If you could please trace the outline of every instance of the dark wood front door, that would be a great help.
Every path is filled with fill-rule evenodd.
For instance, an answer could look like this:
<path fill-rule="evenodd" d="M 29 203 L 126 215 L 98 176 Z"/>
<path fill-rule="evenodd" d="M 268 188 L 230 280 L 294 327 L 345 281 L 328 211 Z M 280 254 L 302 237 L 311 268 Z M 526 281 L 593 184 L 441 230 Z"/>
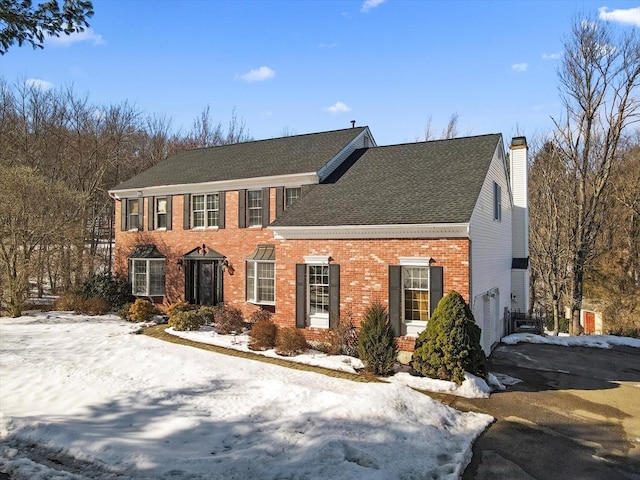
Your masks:
<path fill-rule="evenodd" d="M 220 262 L 216 260 L 205 259 L 201 260 L 186 260 L 185 274 L 186 298 L 189 303 L 200 305 L 217 305 L 223 301 L 222 294 L 222 278 L 220 266 Z"/>

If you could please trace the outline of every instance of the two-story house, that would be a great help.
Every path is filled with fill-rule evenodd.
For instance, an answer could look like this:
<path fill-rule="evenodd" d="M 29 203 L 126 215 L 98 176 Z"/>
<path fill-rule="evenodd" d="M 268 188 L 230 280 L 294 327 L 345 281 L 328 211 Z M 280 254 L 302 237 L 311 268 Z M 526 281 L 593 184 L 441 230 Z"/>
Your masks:
<path fill-rule="evenodd" d="M 443 293 L 455 288 L 470 304 L 482 332 L 482 347 L 488 352 L 504 333 L 504 310 L 526 310 L 528 301 L 527 160 L 526 140 L 522 137 L 514 138 L 511 148 L 511 169 L 507 169 L 502 137 L 498 134 L 378 147 L 368 127 L 355 128 L 257 141 L 181 152 L 111 190 L 120 222 L 116 234 L 116 270 L 129 276 L 134 295 L 151 298 L 156 302 L 186 300 L 195 304 L 229 304 L 240 308 L 246 316 L 259 307 L 271 310 L 278 325 L 300 327 L 309 339 L 318 339 L 321 332 L 349 316 L 357 325 L 368 305 L 376 300 L 386 304 L 402 350 L 412 352 L 416 336 L 423 329 Z"/>

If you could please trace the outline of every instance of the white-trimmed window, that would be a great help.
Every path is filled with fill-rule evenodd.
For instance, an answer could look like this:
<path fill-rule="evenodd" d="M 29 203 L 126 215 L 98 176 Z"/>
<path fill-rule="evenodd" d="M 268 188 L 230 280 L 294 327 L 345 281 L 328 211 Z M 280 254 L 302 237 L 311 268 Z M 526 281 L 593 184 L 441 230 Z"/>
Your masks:
<path fill-rule="evenodd" d="M 161 296 L 165 294 L 165 267 L 166 263 L 165 259 L 131 259 L 131 268 L 132 294 L 138 296 Z"/>
<path fill-rule="evenodd" d="M 308 311 L 311 319 L 328 319 L 329 315 L 329 265 L 307 265 L 308 291 Z"/>
<path fill-rule="evenodd" d="M 262 226 L 262 210 L 263 192 L 260 190 L 253 190 L 247 192 L 247 225 L 251 227 L 252 226 Z"/>
<path fill-rule="evenodd" d="M 126 219 L 126 230 L 137 230 L 141 227 L 140 222 L 140 211 L 141 199 L 126 199 L 126 211 L 127 215 Z"/>
<path fill-rule="evenodd" d="M 285 209 L 290 207 L 294 202 L 300 198 L 301 194 L 301 189 L 302 188 L 299 187 L 295 188 L 286 188 L 285 191 Z"/>
<path fill-rule="evenodd" d="M 275 305 L 275 266 L 274 262 L 247 261 L 247 301 L 258 304 Z"/>
<path fill-rule="evenodd" d="M 156 197 L 155 200 L 155 204 L 154 208 L 155 214 L 155 229 L 167 229 L 168 202 L 166 197 Z"/>
<path fill-rule="evenodd" d="M 213 194 L 208 194 L 192 195 L 191 200 L 192 204 L 191 208 L 192 218 L 192 223 L 193 228 L 215 227 L 219 227 L 220 216 L 219 193 L 215 193 Z"/>
<path fill-rule="evenodd" d="M 403 305 L 403 318 L 405 322 L 413 322 L 417 321 L 424 322 L 428 321 L 429 315 L 429 266 L 402 266 L 402 273 Z"/>
<path fill-rule="evenodd" d="M 501 186 L 496 182 L 494 182 L 493 195 L 493 204 L 494 220 L 501 221 L 502 215 L 502 201 Z"/>

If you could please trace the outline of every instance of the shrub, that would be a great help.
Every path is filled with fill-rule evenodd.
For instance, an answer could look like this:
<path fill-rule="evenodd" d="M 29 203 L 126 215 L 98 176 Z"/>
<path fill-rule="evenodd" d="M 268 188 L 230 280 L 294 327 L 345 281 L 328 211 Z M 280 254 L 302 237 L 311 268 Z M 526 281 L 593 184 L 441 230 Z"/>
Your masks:
<path fill-rule="evenodd" d="M 81 295 L 74 293 L 66 293 L 55 300 L 54 305 L 54 310 L 65 311 L 71 311 L 75 312 L 80 313 L 84 310 L 84 299 Z"/>
<path fill-rule="evenodd" d="M 90 297 L 85 299 L 84 299 L 82 312 L 91 315 L 104 315 L 110 311 L 110 306 L 106 298 L 100 297 Z"/>
<path fill-rule="evenodd" d="M 559 316 L 559 332 L 568 333 L 569 329 L 569 320 L 563 316 Z M 545 317 L 545 329 L 549 331 L 554 331 L 554 320 L 552 314 Z"/>
<path fill-rule="evenodd" d="M 326 353 L 330 355 L 346 355 L 354 357 L 358 357 L 358 335 L 357 330 L 351 320 L 346 321 L 339 320 L 336 326 L 323 332 L 320 347 Z"/>
<path fill-rule="evenodd" d="M 308 347 L 307 341 L 301 331 L 293 327 L 287 327 L 279 330 L 276 337 L 276 354 L 287 356 L 293 356 L 304 352 Z"/>
<path fill-rule="evenodd" d="M 132 303 L 125 303 L 117 312 L 118 316 L 124 320 L 129 321 L 130 321 L 129 316 L 129 310 L 132 305 Z"/>
<path fill-rule="evenodd" d="M 130 286 L 125 278 L 117 276 L 113 276 L 110 272 L 105 272 L 93 276 L 85 281 L 80 287 L 78 293 L 85 298 L 97 297 L 101 297 L 105 299 L 110 309 L 117 310 L 127 303 L 133 301 L 133 297 L 130 292 Z"/>
<path fill-rule="evenodd" d="M 480 345 L 480 338 L 481 330 L 476 324 L 471 310 L 460 294 L 452 290 L 440 301 L 427 325 L 426 329 L 419 335 L 410 365 L 417 373 L 428 377 L 446 380 L 451 380 L 461 384 L 464 380 L 465 371 L 481 377 L 486 377 L 487 372 L 485 355 Z"/>
<path fill-rule="evenodd" d="M 170 317 L 177 313 L 182 312 L 188 311 L 193 309 L 192 305 L 185 301 L 177 301 L 163 306 L 164 312 Z"/>
<path fill-rule="evenodd" d="M 387 313 L 386 308 L 379 303 L 374 303 L 366 309 L 358 338 L 358 347 L 357 347 L 359 358 L 364 362 L 366 370 L 376 375 L 389 375 L 393 374 L 395 361 L 398 350 L 394 332 L 389 320 Z"/>
<path fill-rule="evenodd" d="M 253 324 L 259 322 L 257 321 L 266 320 L 271 320 L 272 318 L 272 313 L 269 311 L 264 309 L 260 309 L 255 311 L 250 315 L 249 322 Z"/>
<path fill-rule="evenodd" d="M 151 319 L 155 312 L 155 308 L 153 304 L 149 301 L 145 299 L 139 298 L 129 307 L 127 319 L 133 322 L 146 322 Z"/>
<path fill-rule="evenodd" d="M 169 325 L 178 331 L 197 331 L 204 323 L 203 319 L 199 312 L 194 310 L 187 310 L 185 311 L 176 311 L 169 319 Z"/>
<path fill-rule="evenodd" d="M 273 321 L 270 319 L 263 319 L 258 321 L 253 324 L 249 333 L 250 339 L 249 348 L 253 350 L 267 350 L 275 347 L 276 343 L 277 327 Z"/>
<path fill-rule="evenodd" d="M 197 311 L 198 315 L 202 318 L 202 325 L 212 325 L 215 321 L 216 312 L 220 311 L 219 307 L 207 306 L 200 306 Z"/>
<path fill-rule="evenodd" d="M 244 320 L 241 311 L 234 307 L 228 307 L 225 306 L 218 308 L 215 314 L 215 326 L 219 333 L 224 334 L 229 334 L 233 332 L 239 333 L 243 331 L 244 327 Z"/>

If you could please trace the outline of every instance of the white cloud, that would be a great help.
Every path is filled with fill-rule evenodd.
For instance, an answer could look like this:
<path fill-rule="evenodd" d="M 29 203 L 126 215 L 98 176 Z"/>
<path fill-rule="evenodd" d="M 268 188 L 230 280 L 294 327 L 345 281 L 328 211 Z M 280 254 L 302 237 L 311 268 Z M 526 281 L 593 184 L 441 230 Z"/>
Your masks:
<path fill-rule="evenodd" d="M 318 45 L 318 48 L 333 48 L 337 47 L 338 44 L 336 43 L 324 44 L 326 43 L 322 43 Z"/>
<path fill-rule="evenodd" d="M 632 25 L 640 27 L 640 7 L 625 9 L 617 9 L 609 11 L 609 8 L 605 6 L 598 9 L 600 19 L 604 21 L 610 21 L 619 23 Z"/>
<path fill-rule="evenodd" d="M 324 109 L 326 111 L 333 114 L 339 113 L 343 113 L 351 111 L 351 108 L 349 107 L 345 104 L 342 102 L 338 101 L 333 105 Z"/>
<path fill-rule="evenodd" d="M 551 60 L 560 59 L 562 55 L 559 51 L 558 53 L 544 54 L 542 55 L 542 59 L 547 60 Z"/>
<path fill-rule="evenodd" d="M 30 88 L 32 88 L 43 91 L 46 91 L 54 88 L 54 85 L 51 83 L 42 79 L 31 78 L 26 80 L 25 81 L 25 85 Z"/>
<path fill-rule="evenodd" d="M 511 70 L 520 73 L 525 72 L 528 68 L 528 64 L 526 63 L 516 63 L 511 66 Z"/>
<path fill-rule="evenodd" d="M 266 66 L 259 67 L 261 68 L 250 70 L 248 73 L 238 76 L 243 80 L 250 83 L 255 82 L 263 81 L 275 77 L 275 71 L 270 68 Z"/>
<path fill-rule="evenodd" d="M 84 42 L 88 42 L 94 45 L 103 45 L 106 43 L 102 36 L 93 31 L 91 28 L 85 28 L 85 30 L 81 32 L 75 32 L 69 35 L 63 33 L 58 37 L 51 35 L 47 37 L 47 41 L 53 45 L 62 46 L 68 46 L 75 43 Z"/>
<path fill-rule="evenodd" d="M 370 10 L 377 7 L 381 4 L 385 2 L 387 0 L 365 0 L 362 6 L 361 11 L 365 13 L 366 13 Z"/>

